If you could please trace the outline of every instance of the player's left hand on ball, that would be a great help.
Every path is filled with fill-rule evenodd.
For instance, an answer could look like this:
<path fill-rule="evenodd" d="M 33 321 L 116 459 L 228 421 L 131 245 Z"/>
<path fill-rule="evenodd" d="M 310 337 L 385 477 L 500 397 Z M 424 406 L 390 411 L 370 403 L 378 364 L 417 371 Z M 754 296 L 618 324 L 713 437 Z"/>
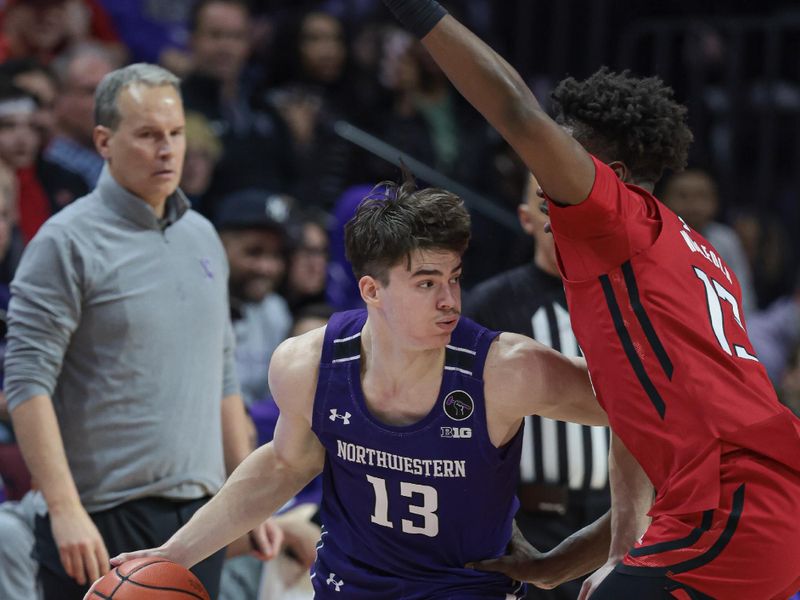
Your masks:
<path fill-rule="evenodd" d="M 249 536 L 254 555 L 263 561 L 273 560 L 280 550 L 284 540 L 284 533 L 280 526 L 276 523 L 274 517 L 271 517 L 250 532 Z"/>
<path fill-rule="evenodd" d="M 152 557 L 165 558 L 169 560 L 174 560 L 163 546 L 158 548 L 147 549 L 120 554 L 114 557 L 110 558 L 109 562 L 114 567 L 116 567 L 131 560 L 148 557 Z"/>
<path fill-rule="evenodd" d="M 546 555 L 530 545 L 514 523 L 512 537 L 507 548 L 507 554 L 497 558 L 469 563 L 465 567 L 483 571 L 499 572 L 519 581 L 524 581 L 544 589 L 551 589 L 561 582 L 552 580 L 545 567 L 546 561 Z"/>

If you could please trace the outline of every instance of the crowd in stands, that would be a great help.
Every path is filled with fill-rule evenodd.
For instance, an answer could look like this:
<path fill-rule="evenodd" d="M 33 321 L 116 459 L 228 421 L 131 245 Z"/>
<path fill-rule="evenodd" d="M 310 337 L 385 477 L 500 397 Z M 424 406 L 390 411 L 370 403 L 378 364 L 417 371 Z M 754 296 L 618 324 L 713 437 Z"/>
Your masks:
<path fill-rule="evenodd" d="M 417 40 L 391 22 L 379 2 L 371 0 L 260 0 L 5 0 L 0 17 L 0 310 L 8 307 L 9 286 L 25 246 L 50 216 L 94 188 L 104 164 L 93 142 L 95 87 L 108 72 L 131 62 L 157 62 L 181 77 L 186 118 L 186 157 L 181 186 L 194 207 L 216 225 L 230 262 L 230 306 L 237 344 L 236 361 L 244 399 L 258 425 L 260 443 L 268 439 L 276 417 L 268 399 L 267 366 L 271 353 L 288 335 L 325 322 L 332 311 L 358 307 L 361 299 L 343 253 L 342 230 L 358 203 L 379 181 L 399 179 L 401 170 L 337 135 L 336 123 L 349 122 L 489 198 L 511 213 L 523 200 L 527 174 L 519 159 L 459 96 Z M 698 166 L 666 179 L 657 195 L 714 244 L 742 283 L 745 315 L 754 344 L 783 400 L 800 414 L 800 278 L 796 276 L 797 242 L 779 224 L 758 217 L 758 202 L 730 222 L 712 173 Z M 465 259 L 464 292 L 493 275 L 532 259 L 530 237 L 474 212 L 472 245 Z M 32 485 L 14 441 L 8 412 L 0 392 L 0 497 L 20 501 Z M 454 2 L 452 7 L 480 33 L 492 3 L 486 0 Z"/>

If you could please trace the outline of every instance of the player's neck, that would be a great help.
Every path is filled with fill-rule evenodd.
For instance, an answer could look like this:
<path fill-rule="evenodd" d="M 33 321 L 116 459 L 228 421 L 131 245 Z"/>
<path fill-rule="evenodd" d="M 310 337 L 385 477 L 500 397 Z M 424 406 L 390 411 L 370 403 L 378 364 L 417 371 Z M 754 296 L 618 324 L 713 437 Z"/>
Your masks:
<path fill-rule="evenodd" d="M 560 274 L 558 270 L 558 267 L 554 260 L 550 260 L 545 253 L 537 250 L 534 256 L 534 264 L 541 270 L 554 277 L 560 278 Z"/>
<path fill-rule="evenodd" d="M 362 377 L 368 372 L 372 381 L 377 381 L 389 388 L 407 386 L 409 382 L 422 380 L 433 374 L 440 375 L 444 359 L 444 348 L 424 349 L 408 348 L 397 342 L 397 338 L 377 324 L 368 321 L 362 332 Z"/>

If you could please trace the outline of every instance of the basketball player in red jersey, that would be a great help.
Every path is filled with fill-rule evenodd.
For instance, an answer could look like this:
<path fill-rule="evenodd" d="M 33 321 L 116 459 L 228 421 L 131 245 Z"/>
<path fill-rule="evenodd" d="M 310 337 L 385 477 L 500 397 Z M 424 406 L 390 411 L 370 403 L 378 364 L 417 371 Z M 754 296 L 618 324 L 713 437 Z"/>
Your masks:
<path fill-rule="evenodd" d="M 612 495 L 612 545 L 607 564 L 586 581 L 580 597 L 595 600 L 669 598 L 784 600 L 800 587 L 800 423 L 779 401 L 747 337 L 738 280 L 711 245 L 651 195 L 664 169 L 683 169 L 692 136 L 685 123 L 685 109 L 673 101 L 671 90 L 656 79 L 637 79 L 602 69 L 586 81 L 564 80 L 553 93 L 560 112 L 557 123 L 549 118 L 514 69 L 432 0 L 383 0 L 400 21 L 420 37 L 430 53 L 458 89 L 515 148 L 539 181 L 547 202 L 574 330 L 587 359 L 598 399 L 607 412 L 614 435 L 610 460 Z M 638 516 L 647 510 L 653 521 L 643 527 Z"/>

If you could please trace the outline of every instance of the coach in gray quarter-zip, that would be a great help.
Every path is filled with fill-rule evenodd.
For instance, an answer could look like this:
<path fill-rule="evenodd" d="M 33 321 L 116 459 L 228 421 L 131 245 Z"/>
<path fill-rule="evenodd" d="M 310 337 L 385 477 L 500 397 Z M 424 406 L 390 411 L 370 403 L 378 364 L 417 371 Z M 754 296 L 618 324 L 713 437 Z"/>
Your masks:
<path fill-rule="evenodd" d="M 23 454 L 48 504 L 50 514 L 36 519 L 35 534 L 45 598 L 81 598 L 91 582 L 108 570 L 108 554 L 169 538 L 223 483 L 227 468 L 232 469 L 249 451 L 243 407 L 234 370 L 227 283 L 228 269 L 223 247 L 210 222 L 192 210 L 178 186 L 185 148 L 183 110 L 177 78 L 157 66 L 137 64 L 110 73 L 96 92 L 95 142 L 106 163 L 95 190 L 49 220 L 27 248 L 12 285 L 5 383 L 12 417 Z M 198 575 L 215 598 L 222 554 L 199 566 Z"/>

